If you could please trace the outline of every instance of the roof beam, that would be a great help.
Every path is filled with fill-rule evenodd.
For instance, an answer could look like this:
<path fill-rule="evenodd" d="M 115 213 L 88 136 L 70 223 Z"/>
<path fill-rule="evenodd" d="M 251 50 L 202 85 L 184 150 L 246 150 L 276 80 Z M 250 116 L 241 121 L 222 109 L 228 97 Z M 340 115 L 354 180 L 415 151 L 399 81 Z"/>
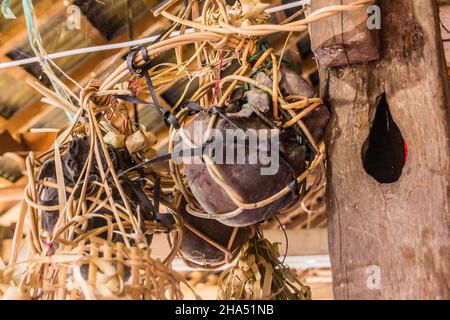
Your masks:
<path fill-rule="evenodd" d="M 311 256 L 328 256 L 328 251 L 327 228 L 314 228 L 316 229 L 300 230 L 286 229 L 286 235 L 288 239 L 288 246 L 287 255 L 288 257 Z M 157 258 L 164 258 L 167 254 L 169 247 L 165 235 L 161 234 L 157 234 L 152 241 L 152 254 Z M 262 231 L 264 235 L 271 243 L 280 243 L 279 250 L 280 254 L 284 256 L 286 245 L 286 239 L 282 230 L 278 229 L 271 229 Z"/>
<path fill-rule="evenodd" d="M 25 19 L 23 15 L 21 15 L 11 22 L 11 24 L 6 31 L 0 33 L 0 56 L 6 55 L 10 51 L 18 46 L 27 36 L 27 31 Z M 37 18 L 38 16 L 37 23 L 38 27 L 42 27 L 51 19 L 64 10 L 66 6 L 63 1 L 45 0 L 40 0 L 35 6 L 35 10 Z"/>
<path fill-rule="evenodd" d="M 39 95 L 37 98 L 16 112 L 3 126 L 12 134 L 17 137 L 21 133 L 25 132 L 34 124 L 54 110 L 54 109 L 41 101 L 41 97 Z M 94 43 L 101 44 L 106 41 L 99 31 L 95 28 L 85 16 L 81 14 L 81 24 L 85 32 L 89 34 Z M 4 69 L 16 78 L 16 80 L 26 83 L 26 79 L 36 79 L 24 69 L 20 67 L 14 67 Z M 38 21 L 43 24 L 48 21 L 48 15 L 44 15 L 44 19 L 39 15 Z M 66 82 L 72 90 L 76 89 L 74 85 L 70 82 Z M 6 56 L 0 56 L 0 60 L 11 60 Z M 93 70 L 94 66 L 88 66 L 87 70 Z M 52 15 L 55 15 L 54 10 Z"/>
<path fill-rule="evenodd" d="M 22 199 L 23 199 L 24 187 L 24 186 L 14 184 L 8 187 L 0 188 L 0 202 L 7 201 L 18 201 Z"/>
<path fill-rule="evenodd" d="M 111 51 L 101 51 L 89 54 L 89 56 L 83 64 L 69 75 L 83 87 L 87 84 L 90 79 L 103 72 L 112 65 L 117 65 L 122 62 L 121 57 L 129 51 L 128 47 L 123 49 Z M 31 127 L 55 109 L 43 103 L 39 99 L 34 101 L 17 112 L 6 124 L 6 128 L 14 135 L 25 132 Z M 148 15 L 142 15 L 135 23 L 135 32 L 139 34 L 139 37 L 146 37 L 159 31 L 164 26 L 159 23 L 152 23 L 149 27 L 150 21 Z M 88 31 L 90 35 L 95 34 L 97 44 L 105 44 L 107 42 L 100 34 L 96 28 L 92 26 L 86 17 L 82 14 L 82 26 L 88 26 Z M 114 39 L 111 43 L 124 41 L 128 40 L 128 36 L 126 32 L 122 32 L 119 36 Z M 117 57 L 110 63 L 101 64 L 101 62 L 114 56 Z M 76 92 L 78 91 L 72 83 L 67 81 L 70 88 Z M 161 103 L 165 103 L 161 97 Z"/>

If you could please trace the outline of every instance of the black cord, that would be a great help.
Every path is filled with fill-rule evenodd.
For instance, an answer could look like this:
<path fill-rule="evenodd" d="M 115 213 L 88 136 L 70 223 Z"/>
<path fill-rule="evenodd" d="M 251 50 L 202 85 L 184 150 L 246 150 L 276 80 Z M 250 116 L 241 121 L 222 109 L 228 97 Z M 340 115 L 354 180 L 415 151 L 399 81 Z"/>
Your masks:
<path fill-rule="evenodd" d="M 439 20 L 440 24 L 446 32 L 450 34 L 450 30 L 446 27 L 442 21 L 440 14 L 439 16 Z"/>
<path fill-rule="evenodd" d="M 286 230 L 284 226 L 276 215 L 275 214 L 275 218 L 279 224 L 284 234 L 286 243 L 285 248 L 285 253 L 282 262 L 283 265 L 284 263 L 288 253 L 289 242 Z"/>
<path fill-rule="evenodd" d="M 134 34 L 133 29 L 133 9 L 131 5 L 131 1 L 127 0 L 125 4 L 126 5 L 127 19 L 127 24 L 128 40 L 130 40 L 130 41 L 134 39 L 133 34 Z M 137 105 L 136 103 L 133 103 L 133 107 L 134 121 L 136 124 L 139 123 L 139 117 Z"/>

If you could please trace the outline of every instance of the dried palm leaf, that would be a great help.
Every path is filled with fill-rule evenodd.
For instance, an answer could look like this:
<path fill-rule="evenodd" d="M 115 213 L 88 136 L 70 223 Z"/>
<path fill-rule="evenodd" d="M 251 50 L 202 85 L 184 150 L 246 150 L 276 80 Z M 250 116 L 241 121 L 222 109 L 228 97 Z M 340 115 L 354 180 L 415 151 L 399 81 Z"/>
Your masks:
<path fill-rule="evenodd" d="M 239 300 L 243 299 L 248 300 L 258 300 L 262 299 L 277 300 L 307 300 L 311 299 L 311 292 L 309 287 L 302 284 L 296 277 L 295 272 L 281 262 L 277 244 L 270 243 L 263 235 L 260 230 L 256 230 L 254 237 L 245 245 L 238 257 L 236 265 L 225 270 L 219 278 L 219 284 L 218 298 L 222 300 Z"/>
<path fill-rule="evenodd" d="M 121 242 L 114 245 L 92 243 L 68 249 L 59 250 L 57 254 L 36 257 L 11 265 L 0 271 L 0 298 L 7 299 L 41 299 L 45 300 L 64 299 L 139 299 L 154 300 L 179 299 L 183 297 L 181 289 L 182 284 L 192 290 L 182 277 L 159 260 L 152 259 L 150 248 L 140 249 L 136 247 L 126 248 Z M 26 266 L 24 270 L 19 269 L 20 264 Z M 19 281 L 14 280 L 20 273 Z M 198 297 L 194 291 L 194 296 Z"/>

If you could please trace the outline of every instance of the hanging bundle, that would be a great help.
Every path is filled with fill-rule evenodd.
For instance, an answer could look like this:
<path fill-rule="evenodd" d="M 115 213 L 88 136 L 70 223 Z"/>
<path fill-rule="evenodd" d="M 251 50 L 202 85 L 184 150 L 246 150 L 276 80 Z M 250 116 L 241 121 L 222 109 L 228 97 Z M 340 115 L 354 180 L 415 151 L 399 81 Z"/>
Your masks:
<path fill-rule="evenodd" d="M 131 123 L 127 114 L 120 106 L 122 102 L 113 95 L 98 93 L 98 87 L 92 84 L 82 91 L 80 107 L 69 124 L 61 130 L 53 149 L 36 157 L 32 152 L 27 159 L 28 184 L 25 193 L 25 198 L 14 238 L 11 262 L 3 275 L 4 284 L 9 284 L 3 295 L 18 294 L 34 299 L 150 298 L 181 298 L 180 279 L 169 267 L 179 247 L 182 235 L 181 222 L 175 211 L 168 206 L 169 214 L 173 215 L 172 223 L 165 224 L 160 220 L 159 205 L 149 198 L 145 186 L 149 180 L 151 185 L 161 179 L 155 171 L 145 179 L 120 176 L 121 172 L 145 158 L 145 153 L 154 143 L 153 135 Z M 150 249 L 153 234 L 159 232 L 177 232 L 174 248 L 162 262 L 151 258 Z M 105 137 L 123 135 L 122 143 L 105 143 Z M 110 120 L 114 115 L 120 118 L 118 128 Z M 126 91 L 115 90 L 113 94 L 130 94 Z M 28 221 L 28 231 L 24 227 L 24 221 Z M 51 93 L 48 98 L 57 99 Z M 135 142 L 138 134 L 141 141 Z M 24 232 L 27 242 L 23 242 Z M 132 138 L 134 143 L 127 143 Z M 143 270 L 147 276 L 143 277 Z"/>
<path fill-rule="evenodd" d="M 209 217 L 213 217 L 230 226 L 247 226 L 263 221 L 292 204 L 304 193 L 305 172 L 316 159 L 320 159 L 321 155 L 316 143 L 322 138 L 324 129 L 331 115 L 318 98 L 313 98 L 314 91 L 299 75 L 283 66 L 279 75 L 276 65 L 269 71 L 258 71 L 252 78 L 228 76 L 225 80 L 241 79 L 243 85 L 235 88 L 226 102 L 223 110 L 209 109 L 214 112 L 202 112 L 188 125 L 184 136 L 194 137 L 188 141 L 187 145 L 199 145 L 206 140 L 208 133 L 223 144 L 213 151 L 221 156 L 221 164 L 206 155 L 204 163 L 190 159 L 184 166 L 187 180 L 191 191 L 203 209 L 207 212 Z M 267 145 L 260 139 L 272 129 L 279 129 L 274 134 L 278 135 L 277 145 L 273 145 L 273 137 L 267 136 Z M 288 110 L 301 110 L 295 117 L 289 115 Z M 274 163 L 261 163 L 269 156 L 261 153 L 271 153 L 268 160 Z M 276 109 L 280 101 L 280 111 Z M 284 92 L 284 96 L 277 93 Z"/>
<path fill-rule="evenodd" d="M 169 267 L 177 254 L 190 265 L 196 267 L 217 267 L 231 261 L 241 252 L 236 266 L 228 269 L 221 278 L 221 298 L 246 299 L 308 299 L 311 294 L 279 260 L 276 248 L 266 240 L 254 225 L 281 211 L 286 212 L 296 207 L 307 190 L 305 180 L 325 159 L 325 149 L 321 139 L 330 115 L 327 109 L 306 82 L 288 67 L 262 37 L 275 33 L 305 31 L 310 23 L 349 10 L 362 8 L 373 1 L 357 0 L 353 4 L 333 6 L 316 11 L 304 19 L 274 25 L 268 24 L 270 15 L 265 12 L 267 6 L 258 0 L 239 0 L 231 6 L 224 0 L 207 1 L 187 0 L 176 15 L 169 12 L 181 0 L 166 0 L 153 11 L 171 21 L 172 25 L 153 44 L 132 49 L 123 63 L 102 81 L 92 79 L 87 86 L 77 95 L 52 71 L 57 66 L 47 58 L 38 33 L 31 1 L 24 0 L 31 43 L 57 93 L 37 83 L 29 83 L 45 97 L 44 101 L 65 111 L 71 119 L 59 132 L 53 148 L 40 155 L 30 154 L 26 161 L 28 182 L 14 237 L 10 262 L 0 269 L 0 296 L 10 298 L 53 299 L 88 299 L 121 298 L 168 299 L 181 298 L 180 284 L 183 280 Z M 128 107 L 130 103 L 154 107 L 169 130 L 168 153 L 156 156 L 156 136 L 129 118 Z M 270 137 L 279 137 L 279 143 L 257 144 L 256 153 L 269 153 L 279 148 L 279 167 L 270 175 L 260 174 L 269 165 L 259 158 L 251 164 L 252 151 L 247 143 L 266 130 L 272 130 Z M 171 248 L 163 262 L 152 258 L 150 249 L 153 233 L 168 233 Z M 173 106 L 164 107 L 159 104 L 159 92 L 162 88 L 184 84 L 181 96 Z M 227 147 L 235 153 L 244 149 L 243 163 L 218 163 L 215 155 Z M 245 146 L 239 145 L 234 139 L 224 139 L 222 148 L 214 148 L 218 138 L 212 132 L 224 134 L 228 128 L 242 132 Z M 177 63 L 157 63 L 154 58 L 173 48 Z M 187 153 L 182 162 L 174 161 L 178 136 Z M 157 169 L 155 164 L 168 161 L 168 173 Z M 189 45 L 195 53 L 187 58 L 183 49 Z M 172 31 L 178 31 L 178 36 L 171 37 Z M 200 130 L 195 124 L 205 125 Z"/>
<path fill-rule="evenodd" d="M 214 269 L 232 262 L 236 257 L 243 245 L 249 238 L 254 229 L 246 228 L 230 227 L 212 219 L 202 219 L 189 214 L 186 210 L 186 202 L 183 200 L 179 208 L 179 213 L 183 220 L 183 239 L 181 243 L 179 255 L 184 260 L 186 264 L 193 267 L 210 268 Z"/>
<path fill-rule="evenodd" d="M 219 288 L 218 297 L 222 300 L 267 300 L 311 300 L 311 292 L 309 287 L 302 284 L 296 277 L 295 272 L 279 261 L 278 245 L 271 243 L 263 237 L 264 236 L 258 228 L 255 235 L 244 247 L 238 258 L 236 265 L 224 271 L 219 278 Z"/>
<path fill-rule="evenodd" d="M 258 1 L 238 1 L 231 7 L 223 1 L 204 3 L 201 17 L 193 21 L 174 16 L 163 10 L 157 12 L 176 23 L 225 36 L 217 44 L 206 40 L 196 52 L 198 61 L 211 61 L 210 65 L 216 71 L 213 75 L 198 71 L 200 86 L 176 114 L 177 126 L 171 126 L 169 148 L 170 153 L 176 151 L 177 138 L 181 137 L 184 148 L 198 149 L 205 147 L 205 143 L 218 140 L 222 143 L 219 147 L 213 142 L 211 152 L 185 159 L 184 164 L 169 162 L 176 186 L 182 193 L 188 203 L 187 210 L 190 214 L 207 219 L 215 219 L 226 225 L 240 227 L 253 225 L 289 208 L 300 201 L 305 193 L 305 178 L 324 161 L 324 146 L 320 143 L 324 128 L 329 121 L 330 115 L 320 98 L 316 98 L 313 90 L 301 77 L 281 62 L 283 60 L 259 36 L 272 33 L 272 25 L 266 25 L 268 17 L 263 10 L 267 7 Z M 258 156 L 265 151 L 277 151 L 275 147 L 279 147 L 280 152 L 272 154 L 280 165 L 270 173 L 262 174 L 267 165 Z M 278 129 L 279 145 L 268 144 L 261 146 L 258 140 L 262 131 Z M 306 21 L 301 20 L 289 24 L 294 28 L 303 28 Z M 228 130 L 238 131 L 235 136 L 227 137 Z M 226 158 L 226 162 L 217 162 L 217 154 Z M 245 154 L 239 160 L 235 155 L 241 151 Z M 312 14 L 307 20 L 313 21 L 319 18 Z M 240 145 L 237 140 L 239 134 L 243 136 Z M 252 149 L 251 143 L 256 141 L 257 147 Z"/>

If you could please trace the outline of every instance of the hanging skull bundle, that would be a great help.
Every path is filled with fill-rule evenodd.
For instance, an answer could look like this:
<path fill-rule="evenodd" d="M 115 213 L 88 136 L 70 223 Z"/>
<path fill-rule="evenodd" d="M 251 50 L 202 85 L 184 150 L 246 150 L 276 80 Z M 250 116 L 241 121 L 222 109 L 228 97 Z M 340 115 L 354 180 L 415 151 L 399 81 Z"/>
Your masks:
<path fill-rule="evenodd" d="M 73 200 L 79 200 L 84 185 L 76 183 L 82 174 L 89 155 L 90 143 L 88 136 L 82 135 L 71 140 L 67 145 L 67 150 L 61 157 L 61 165 L 65 186 L 73 189 Z M 87 231 L 101 228 L 107 225 L 106 219 L 110 219 L 113 224 L 115 220 L 112 210 L 96 205 L 89 198 L 96 196 L 98 201 L 105 201 L 107 196 L 104 192 L 99 194 L 99 183 L 101 179 L 99 165 L 94 157 L 89 174 L 89 184 L 86 189 L 85 200 L 86 207 L 84 212 L 93 215 L 82 224 L 82 230 Z M 141 232 L 146 235 L 147 244 L 151 244 L 152 234 L 146 232 L 145 222 L 156 220 L 154 207 L 146 195 L 141 182 L 123 179 L 122 187 L 128 199 L 132 212 L 138 215 L 136 218 L 140 223 Z M 38 202 L 45 207 L 54 207 L 59 209 L 53 211 L 44 209 L 41 216 L 42 228 L 49 234 L 53 233 L 60 217 L 59 198 L 58 189 L 53 186 L 44 186 L 39 194 Z M 118 174 L 136 163 L 125 148 L 116 149 L 110 145 L 106 145 L 114 169 Z M 56 184 L 57 176 L 54 157 L 50 157 L 43 164 L 38 176 L 38 181 L 45 181 Z M 112 188 L 112 197 L 119 205 L 124 206 L 117 188 Z M 100 148 L 101 166 L 106 169 L 108 165 L 102 150 Z M 123 241 L 122 235 L 114 234 L 111 240 L 114 242 Z M 107 235 L 106 231 L 96 235 L 106 239 Z M 69 198 L 71 194 L 67 192 L 65 198 Z M 110 185 L 114 185 L 112 180 Z"/>
<path fill-rule="evenodd" d="M 253 76 L 253 80 L 256 84 L 237 87 L 231 95 L 223 111 L 213 107 L 207 112 L 199 113 L 194 120 L 187 126 L 184 140 L 197 146 L 202 145 L 209 140 L 211 144 L 207 146 L 205 151 L 210 159 L 205 161 L 195 156 L 184 162 L 184 169 L 190 189 L 198 202 L 208 215 L 212 216 L 229 226 L 248 226 L 263 221 L 294 203 L 304 192 L 302 184 L 298 184 L 297 177 L 305 171 L 315 155 L 310 139 L 318 141 L 322 138 L 324 129 L 330 118 L 329 110 L 322 104 L 313 105 L 307 101 L 314 97 L 314 90 L 295 71 L 283 66 L 278 77 L 280 90 L 285 100 L 290 100 L 304 102 L 305 115 L 302 120 L 309 133 L 309 137 L 296 126 L 291 126 L 277 130 L 270 130 L 278 127 L 271 111 L 272 106 L 269 95 L 263 88 L 272 88 L 272 79 L 264 71 L 260 71 Z M 209 128 L 212 116 L 217 118 L 213 129 Z"/>
<path fill-rule="evenodd" d="M 15 247 L 12 259 L 14 268 L 8 277 L 22 284 L 18 290 L 28 298 L 59 299 L 73 298 L 90 299 L 107 297 L 161 299 L 165 297 L 180 298 L 181 292 L 179 288 L 181 277 L 167 267 L 178 252 L 171 250 L 163 260 L 152 259 L 150 246 L 155 232 L 168 233 L 176 230 L 181 231 L 180 226 L 166 217 L 162 220 L 159 210 L 159 200 L 154 199 L 161 177 L 153 171 L 138 170 L 137 175 L 130 176 L 123 174 L 130 168 L 155 155 L 153 147 L 157 139 L 142 126 L 132 124 L 127 115 L 120 115 L 128 130 L 119 130 L 115 124 L 102 118 L 110 109 L 116 110 L 121 103 L 114 97 L 110 97 L 103 106 L 94 99 L 84 101 L 83 106 L 74 115 L 73 119 L 57 138 L 54 148 L 36 157 L 32 152 L 26 161 L 29 180 L 25 192 L 24 212 L 30 217 L 27 229 L 20 227 L 15 235 L 15 242 L 21 241 L 25 232 L 28 245 Z M 38 260 L 23 268 L 19 266 L 34 259 Z M 175 247 L 179 248 L 181 239 L 176 239 Z M 169 207 L 168 215 L 175 214 Z M 19 264 L 15 265 L 16 259 L 21 259 Z M 90 86 L 82 92 L 89 92 Z"/>
<path fill-rule="evenodd" d="M 186 202 L 184 200 L 179 207 L 179 213 L 183 220 L 183 238 L 180 249 L 181 256 L 189 265 L 207 267 L 217 267 L 234 259 L 242 246 L 248 239 L 251 232 L 250 228 L 229 227 L 213 219 L 203 219 L 189 214 L 186 210 Z"/>

